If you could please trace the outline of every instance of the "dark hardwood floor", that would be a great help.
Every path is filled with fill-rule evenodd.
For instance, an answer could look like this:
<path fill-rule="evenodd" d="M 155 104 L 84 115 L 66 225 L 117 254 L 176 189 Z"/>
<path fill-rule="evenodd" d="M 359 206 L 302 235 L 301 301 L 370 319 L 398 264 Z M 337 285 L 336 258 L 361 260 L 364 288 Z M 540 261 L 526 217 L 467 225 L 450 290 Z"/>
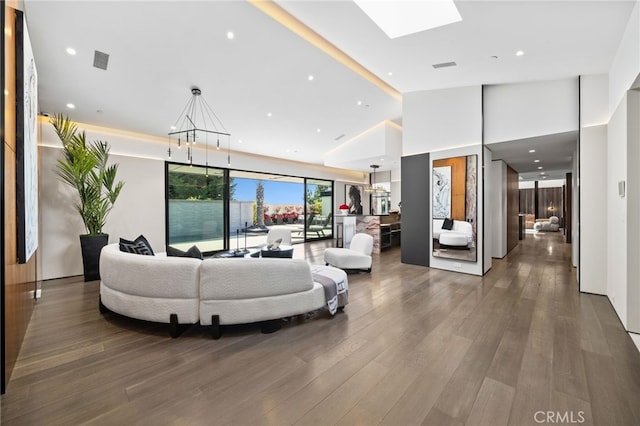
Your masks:
<path fill-rule="evenodd" d="M 256 326 L 229 327 L 220 340 L 212 340 L 204 328 L 192 326 L 178 339 L 169 339 L 167 326 L 141 322 L 98 312 L 99 282 L 84 283 L 78 278 L 45 282 L 6 394 L 2 398 L 2 424 L 11 425 L 260 425 L 319 424 L 362 425 L 512 425 L 574 423 L 602 425 L 640 425 L 640 355 L 605 297 L 578 293 L 574 269 L 569 265 L 570 247 L 562 242 L 561 235 L 529 235 L 506 258 L 495 261 L 485 278 L 401 264 L 399 248 L 375 256 L 372 274 L 349 275 L 350 302 L 344 313 L 331 320 L 325 311 L 288 321 L 276 334 L 262 334 Z M 296 257 L 305 257 L 312 263 L 321 263 L 325 242 L 296 246 Z"/>

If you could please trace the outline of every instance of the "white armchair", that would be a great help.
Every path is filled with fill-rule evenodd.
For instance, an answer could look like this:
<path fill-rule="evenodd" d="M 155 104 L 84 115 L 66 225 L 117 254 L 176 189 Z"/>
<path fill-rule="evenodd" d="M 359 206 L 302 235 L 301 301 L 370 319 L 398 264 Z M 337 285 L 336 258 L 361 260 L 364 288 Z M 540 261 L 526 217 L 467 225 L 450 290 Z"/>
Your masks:
<path fill-rule="evenodd" d="M 281 228 L 275 227 L 270 229 L 267 235 L 267 245 L 274 243 L 277 239 L 281 238 L 281 245 L 292 245 L 291 229 L 287 228 Z"/>
<path fill-rule="evenodd" d="M 324 251 L 324 260 L 326 264 L 342 269 L 352 270 L 359 269 L 363 269 L 371 272 L 372 263 L 373 237 L 367 234 L 359 233 L 353 237 L 349 248 L 329 248 Z"/>

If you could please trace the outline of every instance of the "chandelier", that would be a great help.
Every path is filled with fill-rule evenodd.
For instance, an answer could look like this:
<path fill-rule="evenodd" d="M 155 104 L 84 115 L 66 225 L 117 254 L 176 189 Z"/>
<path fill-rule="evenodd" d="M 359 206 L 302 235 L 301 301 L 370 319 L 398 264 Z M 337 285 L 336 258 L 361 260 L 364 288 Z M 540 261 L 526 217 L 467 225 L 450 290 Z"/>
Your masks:
<path fill-rule="evenodd" d="M 369 166 L 373 169 L 372 174 L 372 179 L 371 183 L 365 186 L 364 191 L 369 193 L 382 194 L 387 194 L 389 193 L 385 188 L 377 186 L 376 183 L 376 170 L 381 166 L 374 164 Z"/>
<path fill-rule="evenodd" d="M 227 146 L 227 165 L 230 166 L 230 134 L 205 99 L 201 96 L 202 92 L 198 87 L 192 87 L 191 92 L 192 96 L 188 101 L 183 110 L 168 134 L 169 138 L 168 158 L 172 160 L 172 142 L 175 143 L 176 148 L 180 150 L 184 144 L 186 148 L 187 160 L 190 166 L 193 164 L 193 148 L 198 143 L 204 143 L 205 147 L 205 161 L 206 173 L 208 177 L 208 150 L 209 143 L 213 144 L 215 142 L 216 149 L 220 150 L 220 138 L 226 138 Z"/>

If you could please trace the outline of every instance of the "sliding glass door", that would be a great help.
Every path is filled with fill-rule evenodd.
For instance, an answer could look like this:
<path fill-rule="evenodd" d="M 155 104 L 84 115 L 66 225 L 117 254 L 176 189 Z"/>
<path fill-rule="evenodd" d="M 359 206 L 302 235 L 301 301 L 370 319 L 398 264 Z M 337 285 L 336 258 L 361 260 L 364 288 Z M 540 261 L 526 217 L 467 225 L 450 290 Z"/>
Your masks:
<path fill-rule="evenodd" d="M 253 247 L 265 244 L 268 230 L 275 227 L 291 230 L 293 243 L 304 241 L 304 178 L 262 173 L 232 170 L 229 177 L 233 180 L 234 194 L 230 202 L 229 213 L 231 248 L 235 248 L 234 240 L 242 241 L 246 229 L 247 247 Z"/>
<path fill-rule="evenodd" d="M 312 179 L 306 179 L 306 218 L 305 222 L 306 236 L 306 240 L 313 240 L 333 237 L 333 182 L 331 181 Z"/>
<path fill-rule="evenodd" d="M 185 251 L 193 245 L 197 245 L 201 252 L 213 252 L 225 249 L 225 218 L 224 191 L 225 187 L 224 170 L 178 164 L 167 163 L 166 176 L 167 188 L 167 244 Z"/>
<path fill-rule="evenodd" d="M 222 169 L 206 168 L 202 166 L 166 163 L 166 226 L 167 244 L 182 250 L 188 250 L 194 244 L 204 253 L 247 247 L 258 247 L 266 244 L 266 235 L 271 228 L 290 229 L 293 244 L 306 241 L 333 238 L 333 182 L 328 180 L 308 179 L 301 177 Z"/>

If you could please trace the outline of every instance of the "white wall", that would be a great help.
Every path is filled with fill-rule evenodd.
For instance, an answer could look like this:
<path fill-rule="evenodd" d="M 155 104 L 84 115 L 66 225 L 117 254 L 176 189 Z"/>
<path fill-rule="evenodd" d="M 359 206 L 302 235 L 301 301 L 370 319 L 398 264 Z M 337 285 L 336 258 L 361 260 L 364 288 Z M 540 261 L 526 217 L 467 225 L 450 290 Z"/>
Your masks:
<path fill-rule="evenodd" d="M 399 209 L 398 205 L 401 201 L 401 170 L 399 167 L 396 169 L 391 169 L 391 191 L 390 198 L 391 202 L 390 207 L 391 210 L 397 210 Z"/>
<path fill-rule="evenodd" d="M 580 250 L 579 250 L 581 238 L 580 227 L 580 214 L 581 214 L 579 202 L 580 196 L 579 157 L 579 149 L 578 142 L 577 140 L 573 155 L 572 164 L 572 181 L 565 184 L 572 185 L 572 236 L 572 265 L 577 268 L 580 266 Z M 579 271 L 577 271 L 577 277 L 579 277 Z"/>
<path fill-rule="evenodd" d="M 561 179 L 554 179 L 552 180 L 539 180 L 538 183 L 538 188 L 555 188 L 564 186 L 566 183 L 566 181 Z M 533 187 L 535 186 L 530 186 Z"/>
<path fill-rule="evenodd" d="M 582 173 L 580 177 L 580 225 L 581 234 L 579 244 L 574 241 L 574 246 L 580 246 L 580 291 L 604 295 L 607 293 L 607 202 L 607 149 L 607 125 L 601 125 L 582 128 L 580 136 L 580 160 Z"/>
<path fill-rule="evenodd" d="M 512 84 L 485 86 L 484 97 L 484 124 L 485 144 L 515 140 L 532 137 L 566 132 L 578 129 L 578 89 L 577 78 L 568 79 Z"/>
<path fill-rule="evenodd" d="M 627 319 L 627 330 L 640 333 L 640 199 L 640 91 L 628 91 L 627 96 L 627 184 L 625 197 L 627 201 L 627 284 L 627 297 L 626 301 Z"/>
<path fill-rule="evenodd" d="M 143 233 L 156 251 L 164 251 L 165 238 L 164 165 L 163 161 L 136 158 L 111 154 L 111 162 L 119 162 L 118 179 L 125 181 L 125 185 L 108 218 L 104 231 L 110 235 L 110 243 L 117 242 L 120 237 L 132 239 Z M 40 254 L 42 261 L 42 280 L 83 274 L 79 239 L 79 235 L 87 232 L 74 206 L 75 200 L 75 190 L 60 181 L 55 174 L 55 165 L 62 152 L 59 148 L 40 146 L 41 170 L 41 225 L 43 229 Z"/>
<path fill-rule="evenodd" d="M 581 115 L 580 144 L 578 155 L 574 155 L 573 195 L 576 199 L 574 205 L 579 204 L 579 208 L 574 210 L 572 231 L 573 235 L 572 261 L 579 269 L 578 275 L 581 291 L 605 295 L 607 285 L 607 262 L 602 260 L 607 258 L 607 203 L 602 201 L 607 199 L 607 124 L 609 120 L 609 76 L 606 74 L 582 76 L 580 80 L 580 111 Z M 581 165 L 578 171 L 578 157 Z"/>
<path fill-rule="evenodd" d="M 627 311 L 626 307 L 627 295 L 626 285 L 627 279 L 627 258 L 626 254 L 627 236 L 626 198 L 618 196 L 618 181 L 626 181 L 627 171 L 627 140 L 626 136 L 627 128 L 627 108 L 626 94 L 611 118 L 607 130 L 607 177 L 606 181 L 607 227 L 607 294 L 625 327 L 627 326 Z M 590 171 L 586 168 L 581 166 L 582 176 Z"/>
<path fill-rule="evenodd" d="M 501 160 L 494 160 L 491 166 L 491 176 L 490 180 L 492 189 L 490 215 L 493 220 L 492 227 L 492 233 L 486 235 L 491 236 L 491 255 L 495 258 L 503 258 L 507 253 L 507 166 L 505 162 Z"/>
<path fill-rule="evenodd" d="M 636 4 L 633 10 L 609 71 L 609 103 L 610 115 L 614 112 L 630 87 L 636 79 L 640 71 L 640 2 L 636 1 Z"/>
<path fill-rule="evenodd" d="M 414 92 L 403 94 L 403 156 L 425 153 L 482 143 L 481 86 Z"/>
<path fill-rule="evenodd" d="M 328 166 L 349 169 L 362 169 L 363 165 L 376 164 L 380 164 L 384 168 L 393 161 L 399 163 L 402 151 L 402 128 L 396 123 L 389 121 L 384 121 L 351 139 L 343 143 L 327 153 L 324 157 L 324 164 Z M 381 164 L 380 158 L 385 158 L 387 164 Z"/>
<path fill-rule="evenodd" d="M 640 335 L 638 334 L 630 334 L 631 337 L 634 343 L 640 352 Z"/>
<path fill-rule="evenodd" d="M 604 124 L 608 123 L 610 115 L 609 106 L 609 76 L 606 74 L 600 74 L 598 75 L 589 75 L 581 76 L 580 83 L 580 122 L 581 128 Z"/>

